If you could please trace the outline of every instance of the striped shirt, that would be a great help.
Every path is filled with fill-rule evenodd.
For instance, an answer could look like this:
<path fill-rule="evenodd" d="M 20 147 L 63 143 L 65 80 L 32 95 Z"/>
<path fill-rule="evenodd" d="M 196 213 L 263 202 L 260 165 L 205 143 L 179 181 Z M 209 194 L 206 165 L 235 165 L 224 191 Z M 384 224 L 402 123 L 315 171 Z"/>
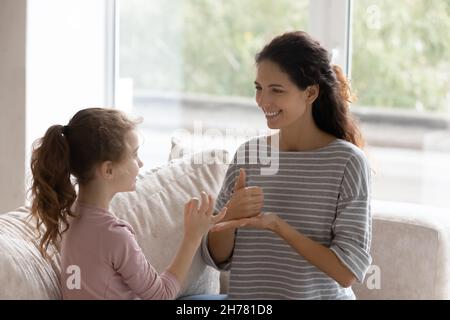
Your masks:
<path fill-rule="evenodd" d="M 366 272 L 371 263 L 371 257 L 369 253 L 371 238 L 370 187 L 370 171 L 364 152 L 350 143 L 339 138 L 324 147 L 311 151 L 284 152 L 269 146 L 262 137 L 250 140 L 239 147 L 227 172 L 216 202 L 216 210 L 220 211 L 231 197 L 240 168 L 244 168 L 247 175 L 246 186 L 258 186 L 263 189 L 264 201 L 262 212 L 274 212 L 299 232 L 313 240 L 331 249 L 345 266 L 352 272 L 359 282 L 363 281 Z M 215 264 L 207 248 L 207 237 L 203 238 L 202 253 L 207 264 L 222 270 L 230 270 L 229 299 L 355 299 L 352 289 L 342 287 L 333 279 L 309 262 L 278 235 L 268 230 L 241 228 L 236 231 L 234 250 L 230 262 L 219 267 Z M 276 169 L 264 172 L 270 165 Z"/>

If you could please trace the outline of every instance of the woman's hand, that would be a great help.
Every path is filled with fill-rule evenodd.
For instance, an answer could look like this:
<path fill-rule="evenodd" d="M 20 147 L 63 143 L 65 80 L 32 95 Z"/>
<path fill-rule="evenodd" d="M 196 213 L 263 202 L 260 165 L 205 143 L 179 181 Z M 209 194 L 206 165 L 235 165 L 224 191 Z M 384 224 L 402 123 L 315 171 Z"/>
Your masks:
<path fill-rule="evenodd" d="M 224 207 L 220 213 L 214 216 L 213 213 L 213 207 L 214 201 L 212 197 L 202 190 L 201 197 L 201 204 L 198 198 L 193 198 L 185 204 L 184 213 L 184 236 L 187 241 L 199 242 L 204 235 L 208 232 L 211 227 L 223 219 L 227 211 L 227 207 Z"/>
<path fill-rule="evenodd" d="M 228 220 L 245 218 L 249 217 L 256 216 L 261 213 L 261 210 L 263 206 L 264 198 L 262 188 L 255 186 L 250 187 L 246 187 L 246 174 L 244 169 L 240 169 L 239 176 L 235 184 L 233 194 L 230 199 L 225 206 L 228 208 Z"/>
<path fill-rule="evenodd" d="M 213 226 L 210 231 L 214 232 L 217 231 L 221 231 L 232 228 L 239 228 L 244 227 L 262 229 L 267 229 L 273 231 L 277 230 L 278 223 L 280 222 L 280 218 L 274 213 L 266 212 L 268 213 L 262 213 L 256 216 L 248 218 L 236 219 L 218 223 Z"/>

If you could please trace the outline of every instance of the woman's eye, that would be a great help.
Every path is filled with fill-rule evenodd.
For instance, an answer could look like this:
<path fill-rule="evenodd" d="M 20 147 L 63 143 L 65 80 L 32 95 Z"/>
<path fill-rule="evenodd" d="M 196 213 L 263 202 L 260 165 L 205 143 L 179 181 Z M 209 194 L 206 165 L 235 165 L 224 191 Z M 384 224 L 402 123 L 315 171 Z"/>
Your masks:
<path fill-rule="evenodd" d="M 273 89 L 273 92 L 279 94 L 279 93 L 283 93 L 285 91 L 278 89 Z"/>
<path fill-rule="evenodd" d="M 261 91 L 261 87 L 255 87 L 256 92 L 257 91 Z"/>

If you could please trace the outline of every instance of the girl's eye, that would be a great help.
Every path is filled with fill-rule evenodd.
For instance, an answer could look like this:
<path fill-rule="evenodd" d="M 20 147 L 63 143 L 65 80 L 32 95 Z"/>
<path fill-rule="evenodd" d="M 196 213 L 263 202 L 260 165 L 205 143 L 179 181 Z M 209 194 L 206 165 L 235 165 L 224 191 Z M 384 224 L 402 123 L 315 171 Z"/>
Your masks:
<path fill-rule="evenodd" d="M 255 87 L 256 92 L 257 91 L 261 91 L 262 88 L 257 86 L 258 87 Z"/>
<path fill-rule="evenodd" d="M 273 89 L 273 92 L 279 94 L 279 93 L 283 93 L 285 91 L 278 89 Z"/>

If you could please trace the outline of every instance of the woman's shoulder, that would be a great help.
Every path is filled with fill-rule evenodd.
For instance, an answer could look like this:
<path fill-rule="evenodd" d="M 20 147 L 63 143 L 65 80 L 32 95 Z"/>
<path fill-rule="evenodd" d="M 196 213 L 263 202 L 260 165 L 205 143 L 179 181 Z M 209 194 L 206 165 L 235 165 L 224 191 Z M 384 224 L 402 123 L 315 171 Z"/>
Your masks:
<path fill-rule="evenodd" d="M 333 144 L 336 148 L 348 153 L 350 155 L 357 157 L 365 157 L 365 154 L 363 150 L 359 147 L 350 142 L 343 139 L 336 139 Z"/>
<path fill-rule="evenodd" d="M 365 151 L 359 147 L 348 141 L 341 139 L 337 139 L 335 145 L 337 149 L 342 151 L 345 155 L 346 161 L 348 165 L 352 165 L 354 167 L 364 168 L 369 167 L 368 160 Z"/>

